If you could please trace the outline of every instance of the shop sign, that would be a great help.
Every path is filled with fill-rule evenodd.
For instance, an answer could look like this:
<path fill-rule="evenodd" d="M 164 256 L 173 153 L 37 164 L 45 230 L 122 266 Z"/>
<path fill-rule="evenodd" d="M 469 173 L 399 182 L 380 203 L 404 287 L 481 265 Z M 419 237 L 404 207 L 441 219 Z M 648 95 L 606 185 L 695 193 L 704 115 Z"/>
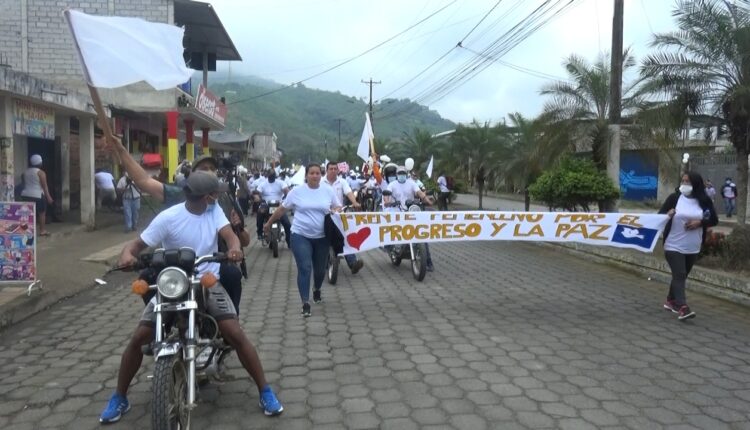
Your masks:
<path fill-rule="evenodd" d="M 195 106 L 197 110 L 223 125 L 225 124 L 227 109 L 226 105 L 219 100 L 213 93 L 208 90 L 201 84 L 199 87 L 197 96 L 195 100 Z"/>
<path fill-rule="evenodd" d="M 31 137 L 54 140 L 55 136 L 55 114 L 53 109 L 45 106 L 32 103 L 24 100 L 14 99 L 14 115 L 13 130 L 14 134 L 23 135 Z"/>

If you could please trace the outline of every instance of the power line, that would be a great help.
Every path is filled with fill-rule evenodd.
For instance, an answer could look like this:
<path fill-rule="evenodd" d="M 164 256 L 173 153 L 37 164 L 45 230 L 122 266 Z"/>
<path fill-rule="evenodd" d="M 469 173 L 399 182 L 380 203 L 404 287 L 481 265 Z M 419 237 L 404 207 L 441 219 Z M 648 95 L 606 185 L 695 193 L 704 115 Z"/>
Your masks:
<path fill-rule="evenodd" d="M 273 94 L 292 87 L 297 84 L 299 84 L 315 78 L 329 72 L 353 61 L 369 53 L 393 40 L 403 34 L 423 23 L 444 10 L 457 1 L 453 0 L 453 1 L 442 7 L 421 20 L 402 31 L 382 42 L 353 57 L 327 69 L 294 83 L 248 98 L 235 101 L 229 104 L 232 105 L 249 101 L 262 97 Z"/>

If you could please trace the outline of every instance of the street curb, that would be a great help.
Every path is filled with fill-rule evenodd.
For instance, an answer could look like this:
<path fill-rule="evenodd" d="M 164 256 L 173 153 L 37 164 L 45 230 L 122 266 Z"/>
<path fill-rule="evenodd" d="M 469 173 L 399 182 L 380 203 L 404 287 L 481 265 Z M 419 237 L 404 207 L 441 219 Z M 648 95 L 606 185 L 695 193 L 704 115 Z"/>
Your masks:
<path fill-rule="evenodd" d="M 668 285 L 671 281 L 671 273 L 665 260 L 661 261 L 650 255 L 645 255 L 640 257 L 620 254 L 613 250 L 594 249 L 599 247 L 575 243 L 568 244 L 560 243 L 532 242 L 537 245 L 564 252 L 571 255 L 579 256 L 594 262 L 608 264 L 629 272 L 645 276 L 649 279 Z M 687 288 L 708 295 L 750 307 L 750 280 L 744 280 L 738 277 L 727 276 L 713 270 L 694 266 L 688 279 Z"/>

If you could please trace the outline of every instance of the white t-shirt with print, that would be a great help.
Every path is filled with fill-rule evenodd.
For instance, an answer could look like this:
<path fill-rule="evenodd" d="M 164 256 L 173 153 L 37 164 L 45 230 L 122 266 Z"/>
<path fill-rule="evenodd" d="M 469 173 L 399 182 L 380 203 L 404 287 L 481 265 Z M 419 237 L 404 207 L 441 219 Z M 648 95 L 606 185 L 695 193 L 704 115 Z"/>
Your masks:
<path fill-rule="evenodd" d="M 664 245 L 664 249 L 668 251 L 675 251 L 684 254 L 697 254 L 700 252 L 702 240 L 702 228 L 698 228 L 693 230 L 686 230 L 685 223 L 692 220 L 701 220 L 703 217 L 703 212 L 697 199 L 686 197 L 680 194 L 675 210 L 670 230 Z"/>
<path fill-rule="evenodd" d="M 401 203 L 401 204 L 405 204 L 409 200 L 414 200 L 416 197 L 418 191 L 420 191 L 418 186 L 412 179 L 407 179 L 403 184 L 396 181 L 392 182 L 388 185 L 387 189 L 392 192 L 392 198 Z"/>
<path fill-rule="evenodd" d="M 260 186 L 258 190 L 261 194 L 262 199 L 269 203 L 272 200 L 281 201 L 283 197 L 284 193 L 284 189 L 287 188 L 284 182 L 277 178 L 273 183 L 267 181 Z"/>
<path fill-rule="evenodd" d="M 294 209 L 295 212 L 290 232 L 298 234 L 311 239 L 315 239 L 324 237 L 324 221 L 325 215 L 329 213 L 332 207 L 336 207 L 336 199 L 333 189 L 329 186 L 321 181 L 319 187 L 314 189 L 310 188 L 307 184 L 300 185 L 291 190 L 284 201 L 283 206 L 287 209 Z"/>
<path fill-rule="evenodd" d="M 218 251 L 218 231 L 230 223 L 217 203 L 214 210 L 198 215 L 190 213 L 184 203 L 175 205 L 163 211 L 153 219 L 149 225 L 141 234 L 141 240 L 149 246 L 154 247 L 160 246 L 167 250 L 188 247 L 192 248 L 198 256 L 210 255 Z M 196 274 L 200 275 L 210 272 L 219 277 L 220 263 L 206 263 L 197 268 Z"/>
<path fill-rule="evenodd" d="M 321 183 L 327 184 L 333 189 L 336 200 L 336 206 L 344 206 L 344 196 L 353 191 L 347 181 L 339 177 L 338 176 L 334 182 L 330 182 L 327 177 L 324 176 L 321 181 Z"/>

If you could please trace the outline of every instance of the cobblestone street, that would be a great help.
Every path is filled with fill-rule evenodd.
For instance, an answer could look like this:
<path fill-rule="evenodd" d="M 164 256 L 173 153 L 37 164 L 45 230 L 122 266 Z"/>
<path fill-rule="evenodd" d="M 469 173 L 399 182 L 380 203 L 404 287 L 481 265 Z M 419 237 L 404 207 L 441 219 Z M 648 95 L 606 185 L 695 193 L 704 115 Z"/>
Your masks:
<path fill-rule="evenodd" d="M 432 246 L 436 270 L 421 283 L 414 282 L 407 262 L 394 268 L 381 251 L 364 254 L 365 268 L 355 277 L 342 265 L 338 286 L 324 285 L 323 304 L 313 306 L 311 318 L 302 319 L 291 252 L 284 247 L 278 260 L 255 244 L 248 256 L 252 272 L 244 290 L 240 316 L 242 325 L 259 350 L 268 377 L 286 408 L 279 418 L 266 418 L 258 407 L 258 393 L 234 355 L 230 363 L 232 380 L 202 389 L 193 422 L 196 429 L 274 428 L 286 430 L 320 428 L 444 429 L 523 428 L 572 429 L 750 429 L 750 309 L 689 292 L 689 302 L 699 317 L 684 323 L 661 308 L 667 287 L 612 268 L 584 261 L 548 248 L 525 244 L 482 242 L 469 244 L 451 243 Z M 64 428 L 80 430 L 100 427 L 98 416 L 114 388 L 120 354 L 142 311 L 140 298 L 130 294 L 130 275 L 110 276 L 108 285 L 84 292 L 0 333 L 0 429 Z M 150 373 L 154 359 L 147 357 L 128 395 L 133 409 L 111 429 L 150 429 Z"/>

